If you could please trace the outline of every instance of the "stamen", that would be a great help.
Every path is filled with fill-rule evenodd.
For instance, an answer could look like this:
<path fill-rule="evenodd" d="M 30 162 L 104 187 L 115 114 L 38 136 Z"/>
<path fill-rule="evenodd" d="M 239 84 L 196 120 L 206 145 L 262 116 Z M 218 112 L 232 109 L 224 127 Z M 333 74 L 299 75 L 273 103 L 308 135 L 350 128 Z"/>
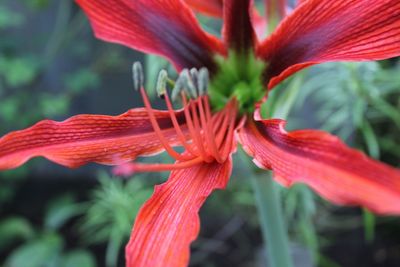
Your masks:
<path fill-rule="evenodd" d="M 198 97 L 197 90 L 194 83 L 193 82 L 189 72 L 188 69 L 184 69 L 181 73 L 180 76 L 183 82 L 183 87 L 187 92 L 189 96 L 193 99 L 195 99 Z"/>
<path fill-rule="evenodd" d="M 214 158 L 220 163 L 222 163 L 222 160 L 218 152 L 217 147 L 215 141 L 215 136 L 212 129 L 211 120 L 207 119 L 204 111 L 203 102 L 203 98 L 207 98 L 207 96 L 203 97 L 204 96 L 200 96 L 199 100 L 199 108 L 200 118 L 202 125 L 203 130 L 207 141 L 207 143 L 211 151 L 210 151 Z"/>
<path fill-rule="evenodd" d="M 171 98 L 174 102 L 178 100 L 178 97 L 180 97 L 184 87 L 184 82 L 182 77 L 180 75 L 176 81 L 171 94 Z"/>
<path fill-rule="evenodd" d="M 210 162 L 215 161 L 222 163 L 227 159 L 232 147 L 237 111 L 237 100 L 230 100 L 223 110 L 212 115 L 207 91 L 209 80 L 209 74 L 206 68 L 189 70 L 185 69 L 179 74 L 178 79 L 174 82 L 168 78 L 168 74 L 165 70 L 161 70 L 158 76 L 156 90 L 159 97 L 164 99 L 167 107 L 168 113 L 180 144 L 185 149 L 185 153 L 179 153 L 172 148 L 164 134 L 160 126 L 143 85 L 144 80 L 142 67 L 139 62 L 135 62 L 132 67 L 133 81 L 135 90 L 140 90 L 151 124 L 161 144 L 167 153 L 178 162 L 171 164 L 144 164 L 136 163 L 126 164 L 125 168 L 132 170 L 132 172 L 149 171 L 165 171 L 190 167 L 203 162 Z M 187 129 L 183 131 L 171 102 L 177 100 L 180 96 L 183 106 L 183 111 Z M 171 95 L 171 100 L 167 90 L 167 85 L 174 86 Z"/>
<path fill-rule="evenodd" d="M 190 75 L 195 88 L 197 89 L 198 87 L 198 79 L 199 73 L 197 69 L 196 68 L 192 68 L 191 70 L 190 68 Z"/>
<path fill-rule="evenodd" d="M 190 108 L 190 114 L 192 115 L 192 119 L 194 123 L 195 133 L 198 137 L 197 138 L 199 141 L 199 145 L 201 150 L 204 151 L 204 155 L 205 155 L 204 161 L 209 162 L 211 159 L 205 149 L 205 145 L 204 145 L 206 140 L 203 139 L 204 135 L 204 129 L 200 126 L 200 122 L 197 108 L 196 109 L 197 99 L 196 101 L 191 103 Z M 202 134 L 203 132 L 203 136 Z"/>
<path fill-rule="evenodd" d="M 165 94 L 165 101 L 175 130 L 176 130 L 178 137 L 180 140 L 185 149 L 187 149 L 189 153 L 193 154 L 194 155 L 199 156 L 199 154 L 193 149 L 192 144 L 188 143 L 187 142 L 186 138 L 183 133 L 181 129 L 177 120 L 176 116 L 169 98 L 168 94 Z"/>
<path fill-rule="evenodd" d="M 161 70 L 158 76 L 157 84 L 157 88 L 156 88 L 158 96 L 165 99 L 165 100 L 169 114 L 175 130 L 177 133 L 178 138 L 179 138 L 181 143 L 184 147 L 187 150 L 192 154 L 198 156 L 196 152 L 192 147 L 191 144 L 188 144 L 186 138 L 183 133 L 178 122 L 167 92 L 166 88 L 168 79 L 168 75 L 166 71 L 165 70 Z"/>
<path fill-rule="evenodd" d="M 172 157 L 177 160 L 184 160 L 191 159 L 194 157 L 192 156 L 178 154 L 168 143 L 164 137 L 161 131 L 160 127 L 154 114 L 149 100 L 143 86 L 140 90 L 146 110 L 147 110 L 150 120 L 154 130 L 158 137 L 161 143 L 164 147 L 168 154 Z"/>
<path fill-rule="evenodd" d="M 140 90 L 141 87 L 142 89 L 144 82 L 144 76 L 143 69 L 141 63 L 137 61 L 138 62 L 134 62 L 132 66 L 133 85 L 133 86 L 136 91 Z"/>
<path fill-rule="evenodd" d="M 216 143 L 219 144 L 218 149 L 219 151 L 222 147 L 223 141 L 226 131 L 218 131 L 218 129 L 227 129 L 228 127 L 229 117 L 231 114 L 230 109 L 231 111 L 231 102 L 228 102 L 228 103 L 225 109 L 223 110 L 224 114 L 222 117 L 222 124 L 219 128 L 215 129 L 215 132 L 217 132 L 216 137 Z"/>
<path fill-rule="evenodd" d="M 168 75 L 166 71 L 165 70 L 161 70 L 159 73 L 157 81 L 156 89 L 158 97 L 163 98 L 166 94 L 166 84 L 168 79 Z"/>
<path fill-rule="evenodd" d="M 199 144 L 201 151 L 204 151 L 205 156 L 204 160 L 207 162 L 213 161 L 212 160 L 208 155 L 205 150 L 204 142 L 203 138 L 204 137 L 200 134 L 203 133 L 204 135 L 204 131 L 202 132 L 202 128 L 200 126 L 199 118 L 196 107 L 195 102 L 191 102 L 190 104 L 192 117 L 193 121 L 194 121 L 195 133 L 198 137 L 197 137 L 199 141 L 200 140 Z"/>
<path fill-rule="evenodd" d="M 203 97 L 203 102 L 205 106 L 206 115 L 210 125 L 209 128 L 209 132 L 211 133 L 211 137 L 210 137 L 212 141 L 210 145 L 215 146 L 215 150 L 218 151 L 219 159 L 223 160 L 219 154 L 219 152 L 217 144 L 218 142 L 213 126 L 215 126 L 217 132 L 219 132 L 219 129 L 223 129 L 224 128 L 220 128 L 222 123 L 222 119 L 220 118 L 227 112 L 221 113 L 223 112 L 218 112 L 213 118 L 211 115 L 211 111 L 209 103 L 209 99 L 207 95 Z M 227 108 L 230 105 L 228 104 Z M 212 120 L 215 118 L 215 121 Z"/>
<path fill-rule="evenodd" d="M 197 82 L 199 93 L 201 96 L 206 94 L 207 93 L 207 89 L 209 82 L 209 73 L 207 69 L 207 68 L 202 67 L 200 70 L 198 76 L 198 82 Z"/>
<path fill-rule="evenodd" d="M 194 127 L 192 119 L 190 114 L 189 109 L 190 108 L 187 102 L 185 93 L 182 90 L 181 95 L 182 101 L 184 105 L 184 108 L 183 108 L 186 121 L 187 124 L 189 129 L 190 135 L 191 135 L 196 146 L 200 153 L 201 158 L 205 161 L 207 157 L 203 147 L 202 144 L 201 138 L 199 137 L 199 133 L 194 130 Z"/>

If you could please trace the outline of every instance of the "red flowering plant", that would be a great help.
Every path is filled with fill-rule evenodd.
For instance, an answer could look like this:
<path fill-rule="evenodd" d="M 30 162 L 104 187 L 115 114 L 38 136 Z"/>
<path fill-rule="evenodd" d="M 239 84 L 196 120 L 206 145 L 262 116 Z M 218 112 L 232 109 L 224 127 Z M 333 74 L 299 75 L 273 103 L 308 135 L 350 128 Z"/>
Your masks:
<path fill-rule="evenodd" d="M 119 116 L 89 115 L 78 115 L 61 122 L 45 120 L 27 129 L 10 133 L 0 139 L 0 169 L 14 169 L 33 157 L 40 156 L 73 169 L 89 162 L 118 166 L 115 173 L 126 174 L 143 171 L 171 171 L 168 181 L 156 187 L 152 196 L 142 207 L 136 219 L 126 251 L 127 266 L 187 266 L 190 245 L 199 232 L 198 210 L 213 190 L 225 188 L 231 175 L 233 154 L 239 142 L 258 167 L 273 171 L 274 178 L 285 187 L 296 183 L 305 183 L 331 202 L 346 205 L 360 205 L 379 214 L 400 214 L 400 171 L 370 158 L 360 152 L 348 147 L 336 137 L 323 131 L 307 130 L 285 131 L 285 121 L 280 119 L 266 119 L 261 116 L 260 107 L 270 90 L 289 76 L 308 66 L 329 61 L 351 61 L 382 60 L 400 55 L 400 2 L 396 0 L 305 0 L 280 23 L 274 32 L 265 40 L 259 40 L 253 26 L 255 14 L 252 0 L 198 1 L 162 0 L 76 0 L 88 16 L 97 37 L 145 52 L 160 55 L 170 60 L 180 74 L 175 82 L 169 79 L 165 72 L 160 73 L 158 92 L 164 99 L 167 107 L 165 111 L 153 109 L 143 85 L 143 75 L 140 64 L 136 63 L 133 68 L 135 87 L 139 91 L 146 107 L 133 109 Z M 223 17 L 222 40 L 204 32 L 199 25 L 189 5 L 209 14 Z M 148 156 L 165 151 L 177 162 L 173 164 L 142 164 L 133 161 L 139 156 Z M 175 110 L 171 102 L 176 99 L 182 101 L 182 108 Z M 177 146 L 183 147 L 183 153 L 175 150 Z"/>

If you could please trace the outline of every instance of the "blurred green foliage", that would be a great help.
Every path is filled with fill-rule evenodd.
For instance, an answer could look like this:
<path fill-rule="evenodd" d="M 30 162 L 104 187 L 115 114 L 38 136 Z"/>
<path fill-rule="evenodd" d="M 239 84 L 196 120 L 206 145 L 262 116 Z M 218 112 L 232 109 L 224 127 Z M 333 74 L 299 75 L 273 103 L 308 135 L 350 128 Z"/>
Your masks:
<path fill-rule="evenodd" d="M 8 8 L 4 5 L 0 6 L 0 30 L 7 29 L 7 28 L 21 25 L 24 21 L 24 16 Z"/>
<path fill-rule="evenodd" d="M 98 175 L 100 183 L 99 187 L 93 191 L 88 209 L 86 210 L 81 227 L 82 239 L 91 244 L 107 243 L 106 256 L 105 254 L 106 267 L 117 266 L 118 262 L 118 257 L 122 248 L 126 244 L 133 225 L 134 219 L 142 204 L 150 197 L 152 190 L 144 185 L 138 177 L 125 181 L 119 180 L 108 176 L 104 171 Z"/>
<path fill-rule="evenodd" d="M 70 0 L 53 1 L 47 0 L 34 0 L 16 1 L 6 0 L 0 2 L 0 80 L 0 135 L 12 130 L 25 127 L 45 118 L 65 117 L 71 113 L 71 103 L 91 89 L 101 86 L 101 72 L 118 69 L 125 61 L 121 60 L 121 49 L 106 49 L 99 45 L 94 46 L 89 26 L 85 17 Z M 16 170 L 0 173 L 0 206 L 0 255 L 7 256 L 0 260 L 1 266 L 12 267 L 26 266 L 35 267 L 53 267 L 97 266 L 95 256 L 88 249 L 87 243 L 83 246 L 77 243 L 71 248 L 70 234 L 65 230 L 91 206 L 78 200 L 75 192 L 70 192 L 57 198 L 47 200 L 49 205 L 42 214 L 43 220 L 41 224 L 19 214 L 4 214 L 3 207 L 7 208 L 24 200 L 15 198 L 18 190 L 37 160 Z M 46 18 L 50 30 L 43 32 L 40 18 Z M 133 213 L 128 222 L 129 227 L 126 236 L 130 231 Z M 93 54 L 97 54 L 96 61 L 90 60 Z M 48 23 L 55 15 L 55 21 Z M 82 237 L 79 241 L 82 245 L 84 241 Z"/>
<path fill-rule="evenodd" d="M 393 158 L 388 160 L 394 164 L 399 164 L 400 148 L 396 142 L 400 128 L 400 78 L 398 74 L 400 70 L 400 64 L 386 66 L 377 62 L 368 62 L 364 63 L 332 63 L 319 66 L 314 68 L 310 78 L 303 86 L 301 98 L 296 101 L 299 110 L 305 105 L 306 101 L 316 106 L 315 117 L 323 129 L 337 134 L 345 140 L 355 139 L 359 147 L 366 148 L 371 157 L 380 158 L 382 152 Z"/>
<path fill-rule="evenodd" d="M 83 204 L 78 204 L 72 196 L 68 195 L 64 195 L 51 201 L 44 216 L 44 223 L 42 227 L 33 224 L 22 217 L 11 217 L 3 219 L 0 223 L 0 238 L 2 242 L 0 249 L 2 250 L 14 247 L 11 253 L 5 258 L 3 263 L 5 267 L 24 267 L 28 266 L 35 267 L 50 267 L 85 266 L 92 267 L 96 266 L 94 257 L 89 251 L 80 248 L 66 249 L 66 241 L 59 231 L 68 222 L 76 216 L 83 213 L 86 208 Z"/>

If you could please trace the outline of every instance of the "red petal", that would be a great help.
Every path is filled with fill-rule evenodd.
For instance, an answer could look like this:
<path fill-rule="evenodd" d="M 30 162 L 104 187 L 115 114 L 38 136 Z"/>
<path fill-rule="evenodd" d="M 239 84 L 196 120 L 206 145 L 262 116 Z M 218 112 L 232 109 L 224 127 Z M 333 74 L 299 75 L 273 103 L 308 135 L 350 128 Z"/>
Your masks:
<path fill-rule="evenodd" d="M 149 266 L 156 267 L 163 267 L 167 266 L 182 267 L 188 265 L 190 252 L 190 244 L 197 237 L 199 230 L 199 220 L 198 211 L 211 192 L 215 189 L 224 189 L 231 173 L 232 164 L 230 159 L 222 164 L 215 163 L 205 164 L 200 164 L 187 169 L 172 171 L 171 175 L 166 183 L 156 187 L 153 195 L 144 205 L 141 209 L 134 225 L 130 240 L 126 248 L 126 253 L 127 267 L 145 267 Z"/>
<path fill-rule="evenodd" d="M 134 159 L 139 155 L 148 155 L 160 152 L 163 148 L 154 132 L 145 109 L 134 109 L 118 116 L 90 115 L 80 115 L 72 117 L 62 122 L 57 122 L 48 120 L 42 121 L 27 129 L 10 133 L 0 139 L 0 169 L 8 169 L 17 167 L 33 157 L 42 156 L 50 160 L 68 167 L 76 167 L 91 162 L 106 164 L 120 164 Z M 179 144 L 168 113 L 163 111 L 155 111 L 155 115 L 168 141 L 172 144 Z M 179 113 L 178 117 L 182 122 L 185 118 Z"/>
<path fill-rule="evenodd" d="M 362 205 L 375 212 L 385 214 L 400 214 L 400 171 L 377 161 L 370 159 L 362 153 L 348 147 L 336 137 L 322 131 L 312 130 L 299 130 L 288 133 L 284 130 L 285 121 L 275 119 L 273 120 L 249 121 L 245 127 L 239 132 L 239 139 L 247 153 L 253 157 L 256 164 L 260 167 L 273 170 L 275 178 L 285 186 L 290 186 L 294 183 L 305 183 L 329 200 L 338 204 Z"/>
<path fill-rule="evenodd" d="M 304 67 L 314 64 L 331 61 L 351 61 L 382 60 L 400 55 L 400 0 L 384 0 L 380 1 L 372 0 L 310 0 L 304 2 L 290 15 L 283 21 L 273 35 L 260 45 L 257 52 L 259 56 L 266 60 L 269 64 L 266 76 L 270 81 L 269 88 L 273 87 L 281 81 Z"/>
<path fill-rule="evenodd" d="M 219 18 L 221 18 L 223 13 L 223 1 L 221 0 L 185 0 L 186 3 L 192 8 L 196 11 L 204 14 L 207 15 Z"/>
<path fill-rule="evenodd" d="M 200 27 L 193 13 L 188 6 L 179 0 L 166 0 L 162 1 L 150 0 L 116 0 L 112 1 L 104 0 L 77 0 L 77 3 L 81 6 L 88 16 L 97 37 L 106 41 L 119 43 L 138 50 L 148 53 L 152 53 L 164 56 L 170 59 L 175 65 L 179 69 L 186 67 L 201 67 L 205 66 L 212 69 L 214 65 L 212 56 L 216 53 L 225 53 L 223 44 L 216 38 L 204 32 Z"/>
<path fill-rule="evenodd" d="M 251 48 L 253 48 L 256 41 L 256 35 L 252 25 L 252 21 L 253 5 L 252 0 L 242 0 L 238 1 L 234 0 L 224 0 L 224 22 L 223 33 L 224 39 L 228 47 L 235 51 L 242 52 L 246 52 Z"/>

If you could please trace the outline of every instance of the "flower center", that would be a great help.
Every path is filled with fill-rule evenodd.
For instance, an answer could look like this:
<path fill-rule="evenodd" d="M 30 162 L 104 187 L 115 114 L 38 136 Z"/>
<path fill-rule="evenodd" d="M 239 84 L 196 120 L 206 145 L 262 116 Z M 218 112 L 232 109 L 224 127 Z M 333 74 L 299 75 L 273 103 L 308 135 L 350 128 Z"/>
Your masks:
<path fill-rule="evenodd" d="M 208 71 L 204 68 L 199 71 L 195 69 L 189 71 L 185 69 L 180 74 L 176 82 L 169 80 L 167 73 L 163 69 L 160 73 L 157 83 L 157 92 L 158 96 L 164 99 L 171 122 L 180 146 L 185 150 L 181 153 L 177 152 L 168 141 L 166 137 L 165 132 L 161 127 L 155 115 L 155 111 L 152 107 L 146 91 L 143 86 L 143 73 L 140 63 L 135 63 L 133 67 L 134 86 L 136 90 L 140 90 L 141 95 L 151 124 L 157 137 L 167 153 L 178 162 L 174 164 L 148 164 L 132 163 L 122 168 L 122 172 L 153 171 L 160 171 L 185 168 L 204 162 L 209 163 L 215 161 L 222 163 L 226 161 L 229 156 L 234 145 L 234 132 L 236 125 L 238 109 L 238 105 L 236 97 L 227 102 L 225 107 L 217 112 L 212 113 L 207 92 L 208 84 Z M 175 101 L 181 99 L 182 107 L 178 110 L 174 110 L 171 99 Z M 168 90 L 167 83 L 175 84 L 170 96 Z M 183 122 L 177 118 L 177 114 L 181 114 L 184 118 Z M 123 168 L 130 168 L 129 170 Z"/>
<path fill-rule="evenodd" d="M 237 99 L 240 113 L 242 114 L 254 112 L 254 105 L 263 98 L 266 92 L 262 80 L 263 73 L 266 67 L 265 63 L 257 59 L 253 53 L 241 54 L 230 52 L 228 58 L 217 57 L 216 61 L 218 66 L 218 71 L 212 78 L 209 90 L 210 100 L 213 107 L 217 110 L 221 109 L 234 97 Z"/>

